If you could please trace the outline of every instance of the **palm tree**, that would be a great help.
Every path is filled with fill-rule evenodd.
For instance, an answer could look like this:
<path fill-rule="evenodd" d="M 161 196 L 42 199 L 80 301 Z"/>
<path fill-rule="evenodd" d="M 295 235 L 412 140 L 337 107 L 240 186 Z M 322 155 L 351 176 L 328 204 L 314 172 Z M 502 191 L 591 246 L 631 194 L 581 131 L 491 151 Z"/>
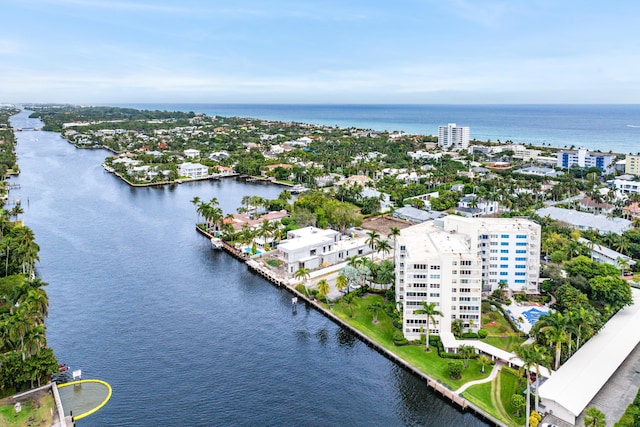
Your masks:
<path fill-rule="evenodd" d="M 455 337 L 460 338 L 463 332 L 463 329 L 464 323 L 462 319 L 456 319 L 452 321 L 451 327 L 451 331 L 454 335 Z"/>
<path fill-rule="evenodd" d="M 421 301 L 422 309 L 414 310 L 414 314 L 422 314 L 426 315 L 426 346 L 425 351 L 430 351 L 429 346 L 430 321 L 436 322 L 435 316 L 442 316 L 442 313 L 436 309 L 435 303 L 428 303 L 424 301 Z"/>
<path fill-rule="evenodd" d="M 588 310 L 581 306 L 578 310 L 575 315 L 578 320 L 578 327 L 576 337 L 576 352 L 580 347 L 580 345 L 583 334 L 588 337 L 592 335 L 594 328 L 595 323 L 596 325 L 596 319 L 593 313 L 593 310 Z"/>
<path fill-rule="evenodd" d="M 560 312 L 554 312 L 541 317 L 539 321 L 543 324 L 542 325 L 539 330 L 547 339 L 549 343 L 555 345 L 555 370 L 559 369 L 562 345 L 562 344 L 567 342 L 568 336 L 566 328 L 567 326 L 567 319 Z"/>
<path fill-rule="evenodd" d="M 539 382 L 541 375 L 540 370 L 540 366 L 543 366 L 550 370 L 551 358 L 547 353 L 545 348 L 534 344 L 531 348 L 530 356 L 535 368 L 536 376 L 535 399 L 535 411 L 539 413 Z"/>
<path fill-rule="evenodd" d="M 353 255 L 355 256 L 348 257 L 346 258 L 347 262 L 347 265 L 356 268 L 358 268 L 363 265 L 364 261 L 364 258 Z"/>
<path fill-rule="evenodd" d="M 356 304 L 355 298 L 355 294 L 351 293 L 347 293 L 342 299 L 343 303 L 346 304 L 349 310 L 349 317 L 353 317 L 353 309 Z"/>
<path fill-rule="evenodd" d="M 381 302 L 377 301 L 367 306 L 367 310 L 372 313 L 373 318 L 372 319 L 372 323 L 377 325 L 378 321 L 378 316 L 379 312 L 383 309 L 383 305 Z"/>
<path fill-rule="evenodd" d="M 604 413 L 595 407 L 591 406 L 585 410 L 585 417 L 584 421 L 585 423 L 585 427 L 604 427 L 606 424 L 606 418 Z"/>
<path fill-rule="evenodd" d="M 194 197 L 191 201 L 191 203 L 196 207 L 196 211 L 197 209 L 201 200 L 200 197 L 196 196 L 194 196 Z M 199 220 L 199 216 L 200 218 L 199 212 L 196 212 L 197 216 L 196 220 L 196 224 Z"/>
<path fill-rule="evenodd" d="M 461 345 L 458 349 L 458 353 L 463 357 L 464 361 L 465 368 L 468 368 L 468 361 L 472 356 L 476 354 L 476 351 L 474 347 L 469 345 Z"/>
<path fill-rule="evenodd" d="M 387 240 L 380 240 L 377 245 L 377 247 L 378 251 L 383 253 L 383 259 L 391 250 L 391 246 Z"/>
<path fill-rule="evenodd" d="M 400 235 L 400 229 L 397 227 L 391 227 L 389 232 L 389 236 L 393 238 L 394 244 L 394 254 L 395 256 L 396 245 L 397 243 L 397 239 Z"/>
<path fill-rule="evenodd" d="M 366 233 L 368 237 L 365 241 L 366 244 L 372 249 L 371 258 L 373 260 L 374 253 L 375 251 L 378 247 L 380 239 L 380 235 L 374 230 L 371 231 Z"/>
<path fill-rule="evenodd" d="M 619 257 L 617 260 L 618 267 L 621 269 L 621 275 L 624 277 L 626 269 L 629 265 L 629 263 L 627 259 L 622 257 Z"/>
<path fill-rule="evenodd" d="M 320 296 L 325 298 L 327 303 L 328 305 L 329 303 L 329 299 L 327 298 L 327 294 L 328 294 L 330 290 L 330 286 L 326 279 L 321 279 L 317 284 L 318 294 L 319 292 Z"/>
<path fill-rule="evenodd" d="M 337 277 L 336 282 L 336 289 L 340 292 L 344 291 L 347 288 L 348 284 L 348 280 L 345 275 L 341 274 L 340 273 Z"/>
<path fill-rule="evenodd" d="M 529 427 L 530 399 L 530 372 L 531 368 L 535 363 L 533 354 L 532 345 L 522 345 L 515 348 L 514 352 L 519 359 L 523 362 L 523 364 L 520 369 L 520 378 L 523 372 L 525 374 L 526 386 L 526 408 L 525 419 L 526 423 L 525 426 Z"/>
<path fill-rule="evenodd" d="M 257 235 L 263 239 L 265 247 L 266 249 L 268 238 L 272 236 L 273 227 L 269 221 L 265 219 L 262 223 L 260 227 L 257 231 Z"/>
<path fill-rule="evenodd" d="M 294 274 L 294 278 L 306 282 L 310 277 L 310 271 L 308 268 L 304 267 L 300 267 Z"/>
<path fill-rule="evenodd" d="M 481 371 L 484 375 L 485 371 L 485 365 L 490 364 L 491 362 L 491 361 L 488 357 L 484 355 L 481 355 L 478 357 L 478 361 L 481 365 Z"/>

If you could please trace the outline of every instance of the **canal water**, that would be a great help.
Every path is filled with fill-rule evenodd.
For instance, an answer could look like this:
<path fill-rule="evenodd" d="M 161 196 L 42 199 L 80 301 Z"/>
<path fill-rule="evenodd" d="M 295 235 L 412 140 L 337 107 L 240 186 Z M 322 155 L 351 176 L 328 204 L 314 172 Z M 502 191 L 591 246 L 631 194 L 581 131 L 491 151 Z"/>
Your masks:
<path fill-rule="evenodd" d="M 17 132 L 20 175 L 11 181 L 22 186 L 9 197 L 22 199 L 25 223 L 33 229 L 41 249 L 38 273 L 49 286 L 48 341 L 61 363 L 82 371 L 83 378 L 98 378 L 112 384 L 113 399 L 97 413 L 76 423 L 80 426 L 219 426 L 236 425 L 347 426 L 370 425 L 479 426 L 487 424 L 470 413 L 462 413 L 428 389 L 424 383 L 400 368 L 312 309 L 301 307 L 295 315 L 291 313 L 290 294 L 248 271 L 246 266 L 222 252 L 213 252 L 208 241 L 193 230 L 196 214 L 191 201 L 195 195 L 204 200 L 217 197 L 225 213 L 234 212 L 244 194 L 274 198 L 282 191 L 282 187 L 248 184 L 229 180 L 185 184 L 162 188 L 131 188 L 103 170 L 100 164 L 108 152 L 100 150 L 77 150 L 54 132 Z M 42 126 L 23 112 L 12 118 L 12 126 L 22 128 Z"/>

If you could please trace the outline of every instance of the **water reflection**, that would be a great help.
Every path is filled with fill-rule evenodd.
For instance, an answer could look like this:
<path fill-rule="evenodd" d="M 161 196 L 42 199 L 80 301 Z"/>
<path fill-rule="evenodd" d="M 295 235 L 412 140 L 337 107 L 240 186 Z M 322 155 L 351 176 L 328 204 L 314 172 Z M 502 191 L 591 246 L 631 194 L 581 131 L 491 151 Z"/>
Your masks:
<path fill-rule="evenodd" d="M 340 328 L 336 330 L 336 337 L 338 342 L 341 347 L 353 348 L 358 342 L 358 338 L 353 333 L 346 329 Z"/>

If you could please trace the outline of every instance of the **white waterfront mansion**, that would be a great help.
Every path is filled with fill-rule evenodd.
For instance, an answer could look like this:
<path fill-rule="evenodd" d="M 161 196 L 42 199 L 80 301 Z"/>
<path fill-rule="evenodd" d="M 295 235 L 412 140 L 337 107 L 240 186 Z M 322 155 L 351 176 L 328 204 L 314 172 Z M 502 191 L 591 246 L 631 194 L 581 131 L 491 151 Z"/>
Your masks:
<path fill-rule="evenodd" d="M 363 238 L 344 236 L 339 232 L 331 229 L 322 229 L 315 227 L 305 227 L 305 228 L 289 231 L 285 240 L 277 246 L 280 258 L 286 263 L 286 271 L 292 274 L 301 268 L 314 269 L 331 265 L 346 261 L 348 257 L 365 255 L 372 251 Z"/>

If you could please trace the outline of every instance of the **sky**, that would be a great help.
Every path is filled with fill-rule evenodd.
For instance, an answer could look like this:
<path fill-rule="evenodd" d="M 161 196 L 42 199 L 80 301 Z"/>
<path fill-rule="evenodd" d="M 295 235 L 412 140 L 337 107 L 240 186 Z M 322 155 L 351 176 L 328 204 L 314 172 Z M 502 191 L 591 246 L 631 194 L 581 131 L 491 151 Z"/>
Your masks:
<path fill-rule="evenodd" d="M 194 1 L 185 0 L 0 0 L 0 102 L 117 103 L 172 103 L 431 104 L 640 103 L 640 34 L 636 26 L 640 19 L 640 2 L 629 0 L 299 0 Z"/>

